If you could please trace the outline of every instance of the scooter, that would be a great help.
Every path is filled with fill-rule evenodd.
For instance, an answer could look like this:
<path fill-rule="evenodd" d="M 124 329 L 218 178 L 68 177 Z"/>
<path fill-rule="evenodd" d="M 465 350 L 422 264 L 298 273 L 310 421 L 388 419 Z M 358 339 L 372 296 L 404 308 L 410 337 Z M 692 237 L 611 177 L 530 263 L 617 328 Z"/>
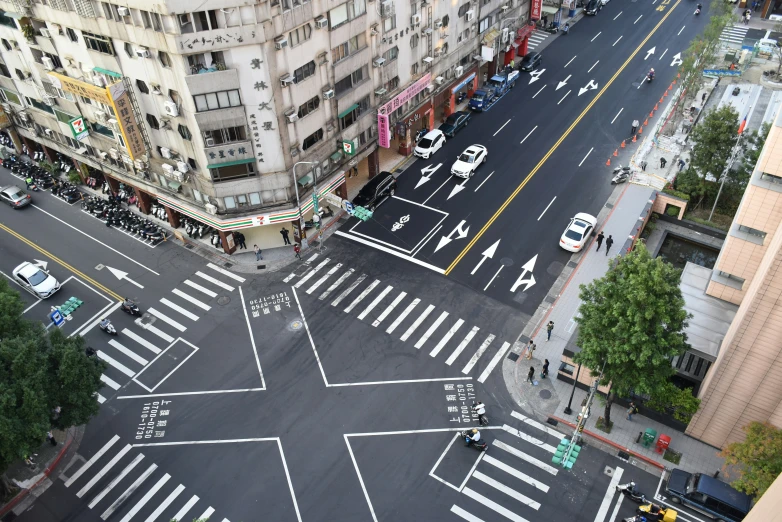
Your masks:
<path fill-rule="evenodd" d="M 133 316 L 141 316 L 142 314 L 139 308 L 134 302 L 130 301 L 124 301 L 121 306 L 120 309 L 125 312 Z"/>
<path fill-rule="evenodd" d="M 615 486 L 617 490 L 623 494 L 633 501 L 640 504 L 644 504 L 648 502 L 644 494 L 637 490 L 635 482 L 631 481 L 631 482 L 624 484 Z"/>
<path fill-rule="evenodd" d="M 628 180 L 630 176 L 630 173 L 629 169 L 627 170 L 623 170 L 618 173 L 612 178 L 611 183 L 613 185 L 619 184 L 624 182 Z"/>
<path fill-rule="evenodd" d="M 677 516 L 677 512 L 670 508 L 664 508 L 653 503 L 650 503 L 645 505 L 641 505 L 636 511 L 637 515 L 640 515 L 648 521 L 646 522 L 675 522 Z"/>
<path fill-rule="evenodd" d="M 641 515 L 635 515 L 635 516 L 624 518 L 622 522 L 647 522 L 647 518 Z"/>
<path fill-rule="evenodd" d="M 461 437 L 464 438 L 467 443 L 478 451 L 482 451 L 484 452 L 488 450 L 488 444 L 482 439 L 476 442 L 471 442 L 470 434 L 470 430 L 466 430 L 460 433 Z"/>
<path fill-rule="evenodd" d="M 649 83 L 651 83 L 654 78 L 654 74 L 649 73 L 646 77 L 646 81 Z"/>
<path fill-rule="evenodd" d="M 111 323 L 109 320 L 105 319 L 99 323 L 99 328 L 103 331 L 113 336 L 117 336 L 118 334 L 115 328 Z"/>
<path fill-rule="evenodd" d="M 456 104 L 459 104 L 463 102 L 466 98 L 467 97 L 467 93 L 464 91 L 460 91 L 457 96 L 456 100 Z"/>

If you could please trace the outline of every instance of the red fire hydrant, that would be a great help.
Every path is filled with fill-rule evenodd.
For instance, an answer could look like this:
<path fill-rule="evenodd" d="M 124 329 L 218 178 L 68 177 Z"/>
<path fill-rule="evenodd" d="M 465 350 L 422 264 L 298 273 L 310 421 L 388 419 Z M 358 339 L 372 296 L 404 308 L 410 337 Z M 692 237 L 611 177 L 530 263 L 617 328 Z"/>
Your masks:
<path fill-rule="evenodd" d="M 667 435 L 661 434 L 658 439 L 656 445 L 656 452 L 662 454 L 669 446 L 671 441 L 671 437 Z"/>

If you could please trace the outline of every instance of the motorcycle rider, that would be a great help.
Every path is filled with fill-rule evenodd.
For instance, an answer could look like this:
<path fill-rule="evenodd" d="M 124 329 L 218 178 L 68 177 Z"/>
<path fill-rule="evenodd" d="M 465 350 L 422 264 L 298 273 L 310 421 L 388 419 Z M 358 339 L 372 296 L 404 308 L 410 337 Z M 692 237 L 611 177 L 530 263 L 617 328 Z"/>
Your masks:
<path fill-rule="evenodd" d="M 702 4 L 698 3 L 696 7 L 695 15 L 699 15 L 702 9 Z"/>
<path fill-rule="evenodd" d="M 648 74 L 648 78 L 653 81 L 655 73 L 654 68 L 651 68 Z"/>
<path fill-rule="evenodd" d="M 480 432 L 477 428 L 473 428 L 467 438 L 465 446 L 468 447 L 480 441 L 481 437 Z"/>
<path fill-rule="evenodd" d="M 131 300 L 126 298 L 123 298 L 122 308 L 127 311 L 132 311 L 133 307 L 135 303 Z"/>
<path fill-rule="evenodd" d="M 87 357 L 91 357 L 96 355 L 96 351 L 91 347 L 88 346 L 85 351 Z"/>
<path fill-rule="evenodd" d="M 483 424 L 483 419 L 486 412 L 485 407 L 485 406 L 481 401 L 477 401 L 473 406 L 472 408 L 473 412 L 477 414 L 478 418 L 479 424 Z"/>
<path fill-rule="evenodd" d="M 563 28 L 563 32 L 564 34 L 568 34 L 570 26 L 568 21 L 564 26 Z"/>
<path fill-rule="evenodd" d="M 110 326 L 111 324 L 110 320 L 106 318 L 105 318 L 103 319 L 102 319 L 99 325 L 100 328 L 104 330 Z"/>

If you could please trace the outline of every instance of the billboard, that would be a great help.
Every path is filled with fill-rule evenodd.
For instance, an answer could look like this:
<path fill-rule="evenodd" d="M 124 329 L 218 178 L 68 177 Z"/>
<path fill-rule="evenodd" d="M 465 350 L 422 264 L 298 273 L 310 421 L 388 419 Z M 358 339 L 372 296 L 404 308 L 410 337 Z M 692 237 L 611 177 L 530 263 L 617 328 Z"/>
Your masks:
<path fill-rule="evenodd" d="M 427 74 L 403 91 L 390 101 L 378 108 L 378 139 L 380 147 L 389 148 L 390 146 L 389 116 L 400 107 L 425 89 L 431 82 L 432 73 Z"/>
<path fill-rule="evenodd" d="M 126 90 L 123 82 L 118 82 L 106 88 L 109 92 L 116 117 L 126 144 L 128 154 L 132 161 L 142 156 L 146 153 L 146 148 L 144 144 L 143 137 L 134 113 L 131 106 L 130 95 Z"/>
<path fill-rule="evenodd" d="M 80 141 L 89 136 L 89 132 L 84 119 L 81 115 L 77 117 L 72 119 L 67 123 L 71 129 L 73 135 L 76 140 Z"/>
<path fill-rule="evenodd" d="M 530 20 L 538 20 L 541 18 L 542 10 L 542 0 L 531 0 L 530 15 Z"/>

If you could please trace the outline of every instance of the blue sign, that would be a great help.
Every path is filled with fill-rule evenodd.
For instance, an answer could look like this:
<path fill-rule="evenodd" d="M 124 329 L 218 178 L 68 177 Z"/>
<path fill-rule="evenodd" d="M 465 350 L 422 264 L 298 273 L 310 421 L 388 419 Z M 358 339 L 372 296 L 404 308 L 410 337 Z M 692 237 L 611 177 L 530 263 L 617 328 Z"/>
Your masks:
<path fill-rule="evenodd" d="M 344 201 L 344 209 L 349 215 L 353 215 L 354 210 L 354 206 L 351 202 L 347 201 Z"/>
<path fill-rule="evenodd" d="M 477 73 L 473 73 L 469 75 L 456 86 L 451 89 L 451 92 L 454 93 L 461 89 L 462 88 L 475 78 L 476 74 Z"/>
<path fill-rule="evenodd" d="M 53 324 L 58 327 L 62 327 L 65 321 L 65 319 L 61 313 L 57 310 L 55 309 L 49 316 Z"/>

